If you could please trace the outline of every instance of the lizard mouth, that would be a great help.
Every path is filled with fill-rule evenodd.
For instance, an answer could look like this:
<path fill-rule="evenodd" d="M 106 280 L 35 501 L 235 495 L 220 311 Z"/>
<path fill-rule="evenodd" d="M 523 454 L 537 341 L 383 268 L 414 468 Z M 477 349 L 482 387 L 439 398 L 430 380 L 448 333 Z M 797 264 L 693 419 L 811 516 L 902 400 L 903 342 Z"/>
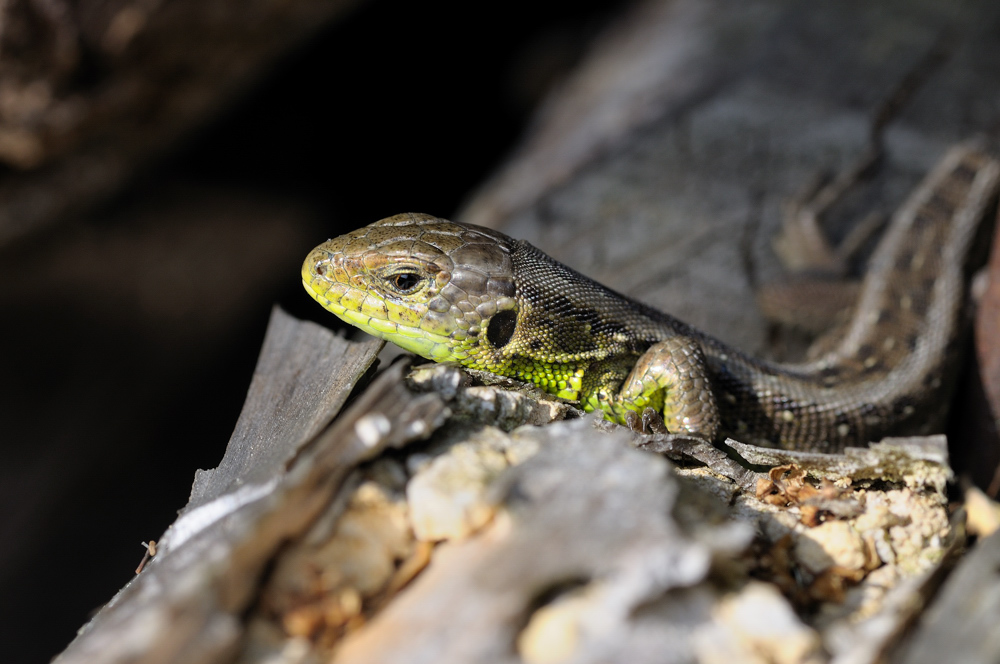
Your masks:
<path fill-rule="evenodd" d="M 336 313 L 335 309 L 342 309 L 338 302 L 328 299 L 325 295 L 329 289 L 321 290 L 317 289 L 309 275 L 303 275 L 302 284 L 308 294 L 325 308 Z"/>
<path fill-rule="evenodd" d="M 392 342 L 404 349 L 431 360 L 442 362 L 456 359 L 448 336 L 398 321 L 389 320 L 384 299 L 367 289 L 355 287 L 337 278 L 342 272 L 346 281 L 351 281 L 348 272 L 338 265 L 338 261 L 325 251 L 314 250 L 307 258 L 302 267 L 302 283 L 306 292 L 322 306 L 342 320 L 372 335 Z"/>

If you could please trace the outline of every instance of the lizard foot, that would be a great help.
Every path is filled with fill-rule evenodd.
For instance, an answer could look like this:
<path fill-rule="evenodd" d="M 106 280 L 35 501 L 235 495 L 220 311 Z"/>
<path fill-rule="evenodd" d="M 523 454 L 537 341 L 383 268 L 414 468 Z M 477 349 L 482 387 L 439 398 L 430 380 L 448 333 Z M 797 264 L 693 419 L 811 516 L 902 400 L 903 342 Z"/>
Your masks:
<path fill-rule="evenodd" d="M 633 411 L 627 411 L 625 415 L 625 422 L 629 429 L 635 433 L 648 434 L 664 434 L 669 432 L 664 423 L 662 416 L 652 408 L 647 407 L 643 411 L 641 416 Z"/>

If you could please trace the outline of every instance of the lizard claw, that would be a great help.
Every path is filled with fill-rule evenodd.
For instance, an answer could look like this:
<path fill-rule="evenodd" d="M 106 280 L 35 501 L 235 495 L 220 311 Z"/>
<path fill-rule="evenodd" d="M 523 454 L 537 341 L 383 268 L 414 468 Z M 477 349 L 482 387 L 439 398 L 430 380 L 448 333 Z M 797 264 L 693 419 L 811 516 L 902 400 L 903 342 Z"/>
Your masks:
<path fill-rule="evenodd" d="M 632 432 L 639 433 L 644 433 L 643 428 L 643 422 L 640 421 L 638 414 L 633 411 L 626 411 L 625 416 L 625 424 Z"/>
<path fill-rule="evenodd" d="M 662 434 L 669 433 L 660 414 L 653 409 L 648 407 L 643 410 L 641 416 L 633 411 L 627 411 L 625 415 L 625 423 L 632 432 L 643 434 Z"/>
<path fill-rule="evenodd" d="M 647 407 L 642 414 L 642 429 L 644 433 L 657 434 L 667 434 L 668 430 L 661 415 L 651 408 Z"/>

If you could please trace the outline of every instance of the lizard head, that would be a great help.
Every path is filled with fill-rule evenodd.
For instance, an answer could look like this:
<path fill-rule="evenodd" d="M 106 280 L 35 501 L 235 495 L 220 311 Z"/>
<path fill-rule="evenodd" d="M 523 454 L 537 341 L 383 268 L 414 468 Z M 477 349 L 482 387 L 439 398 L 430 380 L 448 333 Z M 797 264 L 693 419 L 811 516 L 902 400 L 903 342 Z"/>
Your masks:
<path fill-rule="evenodd" d="M 408 213 L 390 217 L 321 244 L 308 255 L 302 267 L 303 286 L 322 306 L 348 323 L 394 343 L 411 352 L 436 361 L 457 361 L 468 366 L 488 369 L 490 352 L 503 347 L 514 333 L 517 315 L 510 239 L 496 231 L 447 221 L 429 215 Z"/>

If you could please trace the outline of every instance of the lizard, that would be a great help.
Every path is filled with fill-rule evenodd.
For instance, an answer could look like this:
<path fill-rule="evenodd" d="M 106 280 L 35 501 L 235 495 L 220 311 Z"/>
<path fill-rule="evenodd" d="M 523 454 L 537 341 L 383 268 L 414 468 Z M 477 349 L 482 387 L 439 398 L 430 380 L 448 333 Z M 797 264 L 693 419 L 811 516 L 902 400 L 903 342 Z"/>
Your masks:
<path fill-rule="evenodd" d="M 489 229 L 415 213 L 392 216 L 323 243 L 309 253 L 302 266 L 303 287 L 317 302 L 346 322 L 427 359 L 461 365 L 528 382 L 636 431 L 665 431 L 719 441 L 725 435 L 748 443 L 835 454 L 850 446 L 864 446 L 887 435 L 921 435 L 940 425 L 961 338 L 966 259 L 1000 189 L 1000 164 L 978 144 L 970 143 L 952 148 L 896 212 L 871 256 L 854 313 L 840 341 L 823 355 L 807 362 L 785 364 L 757 359 L 665 313 L 616 292 L 553 259 L 530 244 Z"/>

